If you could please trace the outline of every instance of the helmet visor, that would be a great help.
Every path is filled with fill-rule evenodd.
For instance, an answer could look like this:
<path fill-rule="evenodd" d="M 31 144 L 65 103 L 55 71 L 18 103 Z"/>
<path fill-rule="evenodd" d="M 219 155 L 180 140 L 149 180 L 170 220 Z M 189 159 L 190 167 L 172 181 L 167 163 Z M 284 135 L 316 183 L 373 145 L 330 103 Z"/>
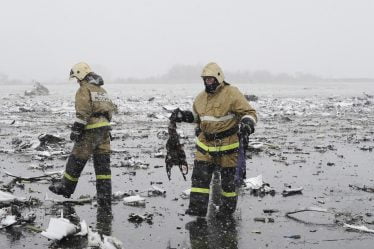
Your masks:
<path fill-rule="evenodd" d="M 73 69 L 72 71 L 71 69 L 69 79 L 73 79 L 75 77 Z"/>

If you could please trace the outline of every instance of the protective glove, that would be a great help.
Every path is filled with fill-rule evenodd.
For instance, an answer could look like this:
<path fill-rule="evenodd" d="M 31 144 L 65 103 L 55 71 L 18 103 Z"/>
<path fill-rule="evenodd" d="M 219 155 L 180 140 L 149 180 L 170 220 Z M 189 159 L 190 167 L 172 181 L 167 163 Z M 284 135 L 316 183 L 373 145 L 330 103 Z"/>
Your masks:
<path fill-rule="evenodd" d="M 75 122 L 72 127 L 72 131 L 70 135 L 70 137 L 71 141 L 78 142 L 81 138 L 85 125 L 77 122 Z"/>
<path fill-rule="evenodd" d="M 201 134 L 202 130 L 201 130 L 200 126 L 199 126 L 195 128 L 195 136 L 197 137 Z"/>
<path fill-rule="evenodd" d="M 186 122 L 190 123 L 194 122 L 194 117 L 192 112 L 190 111 L 183 111 L 178 108 L 177 107 L 174 111 L 173 109 L 171 116 L 170 115 L 169 120 L 176 122 Z"/>
<path fill-rule="evenodd" d="M 170 121 L 178 122 L 182 122 L 183 114 L 183 112 L 178 108 L 177 108 L 173 110 L 170 117 L 169 118 Z"/>
<path fill-rule="evenodd" d="M 253 120 L 250 118 L 243 118 L 240 123 L 240 133 L 245 137 L 249 137 L 255 131 L 254 124 Z"/>
<path fill-rule="evenodd" d="M 109 112 L 105 112 L 104 115 L 104 116 L 110 123 L 111 119 L 111 114 L 110 116 Z"/>

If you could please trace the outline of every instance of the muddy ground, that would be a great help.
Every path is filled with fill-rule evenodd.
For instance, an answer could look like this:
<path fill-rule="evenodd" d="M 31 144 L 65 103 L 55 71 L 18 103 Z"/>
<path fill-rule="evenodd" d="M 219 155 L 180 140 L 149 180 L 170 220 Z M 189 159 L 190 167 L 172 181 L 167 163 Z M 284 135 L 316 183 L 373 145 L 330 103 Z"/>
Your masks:
<path fill-rule="evenodd" d="M 212 215 L 208 215 L 206 225 L 196 225 L 193 218 L 183 215 L 189 201 L 180 197 L 181 192 L 190 187 L 190 174 L 185 182 L 177 168 L 173 169 L 171 182 L 167 179 L 164 163 L 158 152 L 165 154 L 165 149 L 168 112 L 162 107 L 173 106 L 188 109 L 201 85 L 108 85 L 107 89 L 119 107 L 119 112 L 113 120 L 112 164 L 113 192 L 133 190 L 146 197 L 146 207 L 125 206 L 121 200 L 113 201 L 113 220 L 107 220 L 105 224 L 113 236 L 121 240 L 126 248 L 372 248 L 373 234 L 346 230 L 341 224 L 363 225 L 374 229 L 374 219 L 373 194 L 370 187 L 374 187 L 374 153 L 374 84 L 363 83 L 354 85 L 333 83 L 329 84 L 261 85 L 238 85 L 243 92 L 257 95 L 260 99 L 252 103 L 259 113 L 259 123 L 251 140 L 265 144 L 262 148 L 248 151 L 247 168 L 247 178 L 262 174 L 264 181 L 276 190 L 276 195 L 254 196 L 247 190 L 241 190 L 236 214 L 232 220 L 219 221 Z M 0 183 L 4 186 L 14 178 L 6 175 L 5 171 L 24 176 L 32 176 L 63 169 L 72 144 L 68 139 L 69 127 L 74 117 L 73 98 L 77 86 L 73 84 L 67 86 L 47 85 L 51 94 L 44 96 L 24 96 L 23 92 L 28 86 L 5 86 L 0 101 L 1 106 L 0 149 Z M 97 208 L 94 202 L 82 205 L 57 205 L 45 199 L 45 193 L 51 198 L 63 200 L 48 191 L 48 181 L 42 182 L 22 182 L 11 189 L 14 195 L 38 199 L 40 203 L 21 209 L 22 214 L 33 210 L 37 217 L 32 226 L 45 230 L 51 217 L 57 216 L 62 208 L 68 214 L 74 211 L 81 220 L 85 220 L 93 229 L 97 229 Z M 16 226 L 0 230 L 0 248 L 85 248 L 86 242 L 82 239 L 57 243 L 48 240 L 29 226 Z M 93 197 L 95 193 L 95 177 L 91 160 L 81 176 L 76 192 L 71 198 L 76 199 L 83 195 Z M 194 136 L 194 125 L 182 124 L 177 128 L 183 133 L 188 163 L 193 166 Z M 284 217 L 286 212 L 300 208 L 316 206 L 328 209 L 330 213 L 305 213 L 294 215 L 303 222 Z M 41 148 L 37 137 L 44 133 L 57 135 L 65 140 Z M 152 225 L 146 222 L 135 224 L 128 221 L 130 213 L 143 214 L 148 213 L 153 214 Z M 284 197 L 281 192 L 288 186 L 303 187 L 302 194 Z M 153 184 L 166 190 L 166 196 L 148 196 L 148 191 Z M 264 213 L 263 209 L 276 209 L 280 211 L 270 214 Z M 349 186 L 368 187 L 365 191 Z"/>

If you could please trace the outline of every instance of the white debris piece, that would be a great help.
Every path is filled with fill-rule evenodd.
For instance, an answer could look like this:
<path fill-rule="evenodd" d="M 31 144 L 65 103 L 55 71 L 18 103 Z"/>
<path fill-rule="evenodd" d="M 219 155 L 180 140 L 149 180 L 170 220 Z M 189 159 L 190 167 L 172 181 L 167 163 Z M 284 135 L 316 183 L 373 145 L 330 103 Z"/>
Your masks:
<path fill-rule="evenodd" d="M 80 222 L 80 232 L 76 233 L 75 236 L 84 236 L 88 235 L 88 232 L 89 228 L 85 220 L 84 220 Z"/>
<path fill-rule="evenodd" d="M 157 186 L 153 185 L 152 186 L 152 190 L 151 190 L 154 194 L 159 195 L 164 195 L 166 194 L 166 190 L 163 189 Z"/>
<path fill-rule="evenodd" d="M 156 154 L 155 152 L 153 156 L 156 158 L 164 158 L 165 156 L 163 152 L 156 152 Z"/>
<path fill-rule="evenodd" d="M 123 200 L 125 205 L 140 206 L 145 206 L 145 198 L 141 197 L 138 195 L 133 195 L 135 196 L 131 196 L 123 198 Z"/>
<path fill-rule="evenodd" d="M 77 227 L 73 224 L 67 219 L 63 218 L 63 214 L 62 213 L 60 218 L 51 218 L 47 230 L 42 232 L 41 234 L 49 239 L 54 240 L 60 240 L 63 238 L 74 234 L 77 233 Z"/>
<path fill-rule="evenodd" d="M 34 84 L 32 90 L 26 90 L 24 94 L 26 96 L 38 96 L 47 95 L 49 94 L 49 90 L 39 82 L 35 81 L 34 80 Z"/>
<path fill-rule="evenodd" d="M 256 190 L 262 187 L 263 185 L 264 184 L 262 175 L 258 175 L 258 176 L 250 178 L 244 180 L 245 186 L 244 190 L 245 189 L 251 189 Z"/>
<path fill-rule="evenodd" d="M 264 147 L 264 143 L 260 142 L 252 142 L 248 144 L 248 147 L 254 149 L 260 149 Z"/>
<path fill-rule="evenodd" d="M 12 207 L 6 207 L 1 209 L 0 210 L 0 229 L 5 228 L 14 224 L 18 221 L 16 221 L 16 216 L 12 215 L 11 208 Z"/>
<path fill-rule="evenodd" d="M 117 191 L 112 194 L 113 198 L 114 199 L 118 199 L 116 200 L 121 199 L 124 197 L 130 195 L 126 192 L 122 191 Z"/>
<path fill-rule="evenodd" d="M 162 106 L 164 110 L 169 111 L 167 112 L 172 112 L 174 110 L 178 108 L 175 106 L 167 105 L 163 105 L 165 106 Z"/>
<path fill-rule="evenodd" d="M 149 164 L 147 164 L 143 162 L 137 160 L 133 158 L 130 158 L 130 159 L 122 161 L 121 162 L 121 167 L 130 167 L 143 169 L 147 169 L 149 168 Z"/>
<path fill-rule="evenodd" d="M 188 199 L 190 197 L 191 189 L 187 189 L 183 191 L 180 196 L 182 199 Z"/>
<path fill-rule="evenodd" d="M 97 248 L 96 247 L 103 249 L 123 249 L 123 243 L 115 237 L 103 235 L 101 239 L 100 233 L 94 232 L 90 229 L 88 229 L 88 246 L 89 248 L 93 247 Z"/>
<path fill-rule="evenodd" d="M 92 199 L 90 197 L 84 198 L 75 199 L 61 200 L 50 198 L 47 192 L 46 191 L 44 200 L 47 202 L 49 201 L 50 202 L 60 204 L 67 203 L 82 204 L 87 203 L 91 203 L 92 201 Z"/>
<path fill-rule="evenodd" d="M 39 151 L 35 154 L 38 156 L 43 157 L 51 157 L 51 153 L 47 151 Z"/>
<path fill-rule="evenodd" d="M 169 118 L 161 114 L 154 114 L 153 117 L 154 118 L 161 120 L 162 120 Z"/>
<path fill-rule="evenodd" d="M 6 216 L 11 214 L 11 207 L 6 207 L 1 209 L 0 210 L 0 218 L 4 218 Z"/>
<path fill-rule="evenodd" d="M 58 177 L 62 176 L 62 175 L 64 171 L 63 170 L 59 171 L 56 171 L 46 172 L 45 171 L 43 175 L 34 176 L 30 177 L 26 176 L 28 177 L 16 175 L 7 171 L 4 171 L 5 174 L 9 176 L 23 180 L 35 180 L 47 178 L 54 177 Z"/>
<path fill-rule="evenodd" d="M 283 196 L 287 196 L 295 194 L 302 194 L 303 188 L 304 187 L 297 187 L 295 188 L 288 188 L 284 190 L 283 190 L 282 194 Z"/>
<path fill-rule="evenodd" d="M 4 228 L 12 225 L 16 223 L 17 222 L 16 220 L 16 216 L 12 215 L 9 215 L 7 216 L 2 219 L 1 218 L 0 224 L 0 228 Z"/>
<path fill-rule="evenodd" d="M 351 229 L 360 231 L 370 233 L 374 233 L 374 230 L 372 229 L 370 229 L 363 225 L 359 226 L 347 224 L 345 223 L 343 226 L 343 227 Z"/>
<path fill-rule="evenodd" d="M 6 192 L 2 191 L 0 191 L 0 203 L 10 203 L 17 200 L 18 201 L 24 201 L 27 199 L 23 197 L 18 197 Z"/>

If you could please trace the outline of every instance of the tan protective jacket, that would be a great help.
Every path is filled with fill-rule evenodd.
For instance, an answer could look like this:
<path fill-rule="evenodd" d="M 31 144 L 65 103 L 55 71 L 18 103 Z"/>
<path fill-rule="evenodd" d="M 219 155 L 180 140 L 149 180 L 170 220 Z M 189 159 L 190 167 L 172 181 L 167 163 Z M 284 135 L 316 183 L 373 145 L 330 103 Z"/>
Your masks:
<path fill-rule="evenodd" d="M 80 82 L 80 87 L 76 93 L 75 99 L 76 121 L 85 125 L 85 129 L 90 129 L 97 128 L 105 126 L 110 126 L 110 121 L 112 117 L 112 114 L 115 108 L 106 91 L 101 86 L 94 84 L 89 83 L 84 80 Z"/>
<path fill-rule="evenodd" d="M 205 137 L 204 133 L 217 133 L 225 131 L 238 125 L 241 119 L 245 117 L 251 118 L 256 125 L 257 121 L 257 116 L 255 111 L 238 88 L 224 82 L 220 84 L 215 93 L 209 94 L 204 91 L 197 96 L 193 104 L 193 109 L 195 117 L 195 121 L 199 123 L 200 128 L 202 132 L 197 139 L 197 146 L 204 149 L 207 153 L 203 153 L 198 150 L 196 154 L 196 160 L 208 161 L 212 161 L 212 155 L 216 152 L 228 152 L 227 155 L 219 156 L 224 160 L 220 162 L 221 166 L 226 167 L 235 167 L 237 160 L 237 153 L 230 153 L 230 150 L 236 150 L 239 146 L 239 139 L 237 133 L 219 140 L 208 141 Z"/>

